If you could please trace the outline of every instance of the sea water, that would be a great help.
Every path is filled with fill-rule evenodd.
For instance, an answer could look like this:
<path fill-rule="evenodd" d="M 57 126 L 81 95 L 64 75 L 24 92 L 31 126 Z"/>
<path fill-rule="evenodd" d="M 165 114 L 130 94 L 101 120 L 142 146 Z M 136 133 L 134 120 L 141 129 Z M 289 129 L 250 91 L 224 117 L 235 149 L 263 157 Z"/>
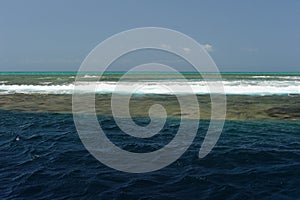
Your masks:
<path fill-rule="evenodd" d="M 48 112 L 17 111 L 12 108 L 8 110 L 1 106 L 0 117 L 0 199 L 63 199 L 67 198 L 88 199 L 187 199 L 299 199 L 300 195 L 299 189 L 300 185 L 300 120 L 227 120 L 219 140 L 213 150 L 204 159 L 199 159 L 198 153 L 209 124 L 209 120 L 201 120 L 197 135 L 189 149 L 175 162 L 160 170 L 143 174 L 131 174 L 115 170 L 106 166 L 93 157 L 85 148 L 81 142 L 74 125 L 72 114 L 60 114 L 53 112 Z M 0 99 L 7 95 L 14 100 L 14 95 L 24 95 L 71 94 L 75 73 L 2 73 L 0 81 Z M 300 89 L 300 76 L 296 74 L 225 74 L 224 78 L 226 91 L 255 96 L 268 95 L 271 100 L 283 95 L 298 94 Z M 149 152 L 160 148 L 167 144 L 174 136 L 179 128 L 180 120 L 175 118 L 168 118 L 165 125 L 157 136 L 146 139 L 130 137 L 121 131 L 111 116 L 98 116 L 98 120 L 109 139 L 122 149 L 134 152 Z M 110 92 L 107 85 L 114 85 L 118 80 L 120 74 L 112 74 L 102 83 L 104 87 L 99 87 L 99 92 Z M 152 94 L 160 83 L 156 80 L 148 80 L 143 82 L 146 86 L 151 85 L 152 89 L 147 88 L 140 92 Z M 200 91 L 202 80 L 190 74 L 188 81 L 195 85 L 195 89 Z M 144 126 L 149 123 L 149 117 L 134 117 L 137 124 Z M 166 84 L 179 80 L 158 80 Z"/>

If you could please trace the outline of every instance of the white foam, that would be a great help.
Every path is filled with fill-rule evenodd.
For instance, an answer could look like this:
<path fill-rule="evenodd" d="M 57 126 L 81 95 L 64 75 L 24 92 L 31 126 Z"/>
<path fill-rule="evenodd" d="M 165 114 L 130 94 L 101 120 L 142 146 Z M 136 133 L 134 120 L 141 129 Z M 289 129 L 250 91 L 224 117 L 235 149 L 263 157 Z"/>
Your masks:
<path fill-rule="evenodd" d="M 84 78 L 98 78 L 100 76 L 94 75 L 84 75 L 83 79 Z"/>
<path fill-rule="evenodd" d="M 44 85 L 48 85 L 52 83 L 53 82 L 40 82 L 40 84 Z"/>
<path fill-rule="evenodd" d="M 31 93 L 50 94 L 71 94 L 74 88 L 74 85 L 72 84 L 68 84 L 70 85 L 0 85 L 0 93 L 9 94 L 18 93 L 33 94 Z"/>
<path fill-rule="evenodd" d="M 83 82 L 74 92 L 74 84 L 56 85 L 8 85 L 4 84 L 0 85 L 0 94 L 26 93 L 29 94 L 35 93 L 46 94 L 71 94 L 78 91 L 79 93 L 86 92 L 107 93 L 128 93 L 132 88 L 136 88 L 134 93 L 141 94 L 181 94 L 192 93 L 185 90 L 186 86 L 190 86 L 193 92 L 197 94 L 208 94 L 209 92 L 207 85 L 204 81 L 194 81 L 184 82 L 176 80 L 177 81 L 149 81 L 127 82 L 122 82 L 120 87 L 116 87 L 117 82 L 104 81 L 96 83 Z M 227 80 L 223 81 L 225 93 L 228 94 L 255 95 L 264 95 L 287 94 L 300 94 L 300 81 L 274 80 Z M 173 88 L 172 92 L 169 88 Z"/>
<path fill-rule="evenodd" d="M 277 79 L 292 80 L 300 80 L 300 76 L 271 76 L 259 75 L 257 76 L 250 76 L 250 78 L 259 79 Z"/>

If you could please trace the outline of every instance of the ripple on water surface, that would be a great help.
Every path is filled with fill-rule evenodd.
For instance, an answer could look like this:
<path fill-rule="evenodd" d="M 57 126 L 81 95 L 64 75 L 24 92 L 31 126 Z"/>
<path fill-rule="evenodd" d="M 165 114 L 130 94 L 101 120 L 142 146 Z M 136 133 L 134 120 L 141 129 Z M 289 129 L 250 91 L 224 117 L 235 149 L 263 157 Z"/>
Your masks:
<path fill-rule="evenodd" d="M 28 113 L 5 111 L 0 111 L 0 177 L 1 181 L 0 192 L 0 198 L 26 198 L 30 199 L 45 198 L 94 198 L 141 199 L 145 198 L 156 199 L 164 199 L 169 198 L 180 199 L 188 197 L 193 198 L 227 198 L 231 199 L 252 198 L 299 198 L 300 177 L 299 173 L 300 161 L 300 122 L 283 121 L 227 121 L 223 132 L 217 145 L 209 155 L 203 159 L 198 159 L 197 155 L 204 135 L 208 125 L 208 121 L 203 121 L 198 134 L 188 151 L 178 160 L 169 166 L 158 171 L 144 174 L 129 174 L 116 171 L 105 166 L 92 157 L 83 146 L 77 134 L 71 115 L 39 113 Z M 144 146 L 149 150 L 158 148 L 167 140 L 171 140 L 178 127 L 175 120 L 169 120 L 163 130 L 161 135 L 149 140 L 124 139 L 124 134 L 120 131 L 111 118 L 100 118 L 99 120 L 108 136 L 116 145 L 134 151 Z M 147 123 L 147 119 L 138 118 L 139 123 Z"/>

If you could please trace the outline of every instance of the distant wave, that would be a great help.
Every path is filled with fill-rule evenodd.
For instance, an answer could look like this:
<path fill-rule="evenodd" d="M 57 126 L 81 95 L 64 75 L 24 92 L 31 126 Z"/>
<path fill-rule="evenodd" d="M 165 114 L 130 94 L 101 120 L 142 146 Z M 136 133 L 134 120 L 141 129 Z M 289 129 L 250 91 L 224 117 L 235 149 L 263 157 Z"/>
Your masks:
<path fill-rule="evenodd" d="M 83 79 L 84 78 L 98 78 L 98 76 L 96 75 L 84 75 Z"/>
<path fill-rule="evenodd" d="M 250 76 L 250 78 L 259 79 L 277 79 L 292 80 L 300 80 L 300 77 L 298 76 L 265 76 L 260 75 L 256 76 Z"/>
<path fill-rule="evenodd" d="M 188 83 L 192 89 L 193 93 L 198 94 L 208 94 L 209 92 L 207 85 L 204 81 L 192 81 L 186 82 L 178 81 L 167 81 L 149 81 L 127 82 L 121 82 L 122 87 L 116 88 L 118 82 L 104 81 L 96 83 L 95 92 L 98 93 L 128 93 L 130 87 L 133 86 L 138 89 L 133 93 L 142 94 L 188 94 L 184 89 Z M 300 81 L 274 80 L 227 80 L 223 81 L 225 92 L 226 94 L 255 95 L 269 95 L 300 94 Z M 95 84 L 95 83 L 84 82 L 78 91 L 74 91 L 74 84 L 52 85 L 45 85 L 45 82 L 41 85 L 23 85 L 12 84 L 14 85 L 4 84 L 0 85 L 0 94 L 28 93 L 29 94 L 71 94 L 75 92 L 94 92 L 91 88 L 91 84 Z M 169 87 L 175 87 L 175 91 L 170 91 Z"/>

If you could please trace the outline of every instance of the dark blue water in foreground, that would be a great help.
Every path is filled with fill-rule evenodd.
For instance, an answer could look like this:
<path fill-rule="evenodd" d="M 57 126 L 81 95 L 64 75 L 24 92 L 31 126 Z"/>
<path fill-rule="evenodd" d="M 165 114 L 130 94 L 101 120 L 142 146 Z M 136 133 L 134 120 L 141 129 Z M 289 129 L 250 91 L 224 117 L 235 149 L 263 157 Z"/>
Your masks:
<path fill-rule="evenodd" d="M 204 121 L 193 144 L 189 149 L 178 161 L 159 171 L 143 174 L 128 174 L 111 169 L 102 164 L 89 154 L 82 144 L 77 134 L 71 115 L 0 111 L 0 199 L 62 199 L 66 198 L 91 199 L 99 198 L 106 199 L 200 199 L 300 199 L 300 122 L 282 121 L 265 122 L 237 121 L 227 121 L 223 132 L 217 145 L 209 155 L 203 159 L 198 159 L 197 155 L 204 135 L 207 128 L 208 122 Z M 151 141 L 128 141 L 110 118 L 100 118 L 101 123 L 110 139 L 123 148 L 133 150 L 145 147 L 151 149 Z M 176 120 L 169 120 L 163 131 L 167 138 L 171 138 L 178 128 Z M 146 119 L 138 119 L 139 123 L 146 123 Z M 157 137 L 159 143 L 163 144 L 165 140 Z"/>

